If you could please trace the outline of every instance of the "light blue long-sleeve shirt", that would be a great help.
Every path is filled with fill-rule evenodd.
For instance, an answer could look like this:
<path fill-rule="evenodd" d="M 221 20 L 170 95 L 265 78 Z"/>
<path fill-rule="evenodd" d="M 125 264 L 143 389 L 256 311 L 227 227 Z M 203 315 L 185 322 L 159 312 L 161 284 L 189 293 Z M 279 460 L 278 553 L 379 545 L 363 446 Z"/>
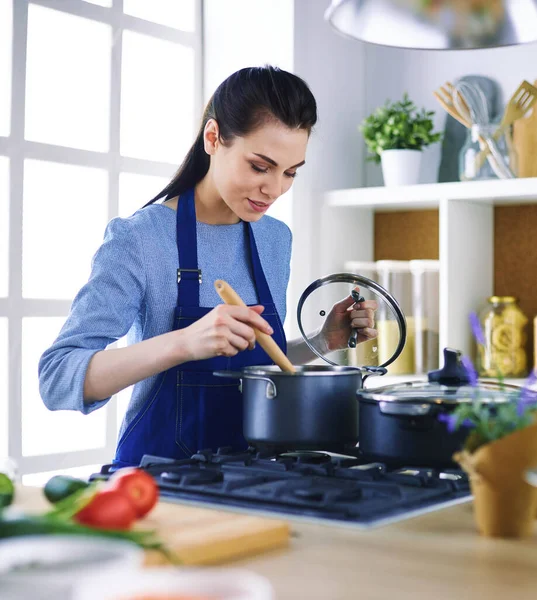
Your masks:
<path fill-rule="evenodd" d="M 93 258 L 90 278 L 75 297 L 68 317 L 55 342 L 42 355 L 38 366 L 41 398 L 50 410 L 77 410 L 86 414 L 104 405 L 110 398 L 89 404 L 83 402 L 83 389 L 86 370 L 93 355 L 127 334 L 127 342 L 131 344 L 171 331 L 177 298 L 177 270 L 179 263 L 176 241 L 176 212 L 167 206 L 155 204 L 139 210 L 129 218 L 113 218 L 107 226 L 103 242 Z M 212 225 L 197 222 L 198 267 L 203 274 L 200 290 L 200 306 L 213 307 L 222 303 L 213 286 L 215 279 L 226 279 L 248 305 L 258 301 L 253 280 L 249 250 L 243 223 L 228 225 Z M 290 274 L 291 232 L 284 223 L 266 215 L 252 226 L 260 260 L 282 324 L 286 314 L 286 292 Z M 155 376 L 135 384 L 120 431 L 120 435 L 138 412 L 155 380 Z"/>

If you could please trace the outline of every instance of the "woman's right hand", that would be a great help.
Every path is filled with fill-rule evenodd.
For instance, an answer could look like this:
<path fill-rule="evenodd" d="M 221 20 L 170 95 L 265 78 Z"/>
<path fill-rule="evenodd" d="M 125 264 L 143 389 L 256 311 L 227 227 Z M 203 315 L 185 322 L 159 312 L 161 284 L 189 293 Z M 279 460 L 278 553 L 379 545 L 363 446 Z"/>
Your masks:
<path fill-rule="evenodd" d="M 181 335 L 181 342 L 182 350 L 187 356 L 186 361 L 202 360 L 218 356 L 231 357 L 246 349 L 253 349 L 255 345 L 255 334 L 253 327 L 272 336 L 273 330 L 267 322 L 260 316 L 265 307 L 259 305 L 250 307 L 236 306 L 223 304 L 216 307 L 203 317 L 184 329 L 178 330 Z"/>

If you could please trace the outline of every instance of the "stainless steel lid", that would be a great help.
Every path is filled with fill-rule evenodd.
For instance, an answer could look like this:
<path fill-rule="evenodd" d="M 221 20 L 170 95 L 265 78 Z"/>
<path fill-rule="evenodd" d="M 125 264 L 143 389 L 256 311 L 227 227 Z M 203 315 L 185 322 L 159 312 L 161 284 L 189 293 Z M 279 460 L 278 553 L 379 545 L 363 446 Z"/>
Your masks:
<path fill-rule="evenodd" d="M 360 399 L 378 402 L 382 405 L 386 403 L 447 404 L 456 404 L 478 400 L 484 403 L 502 403 L 515 401 L 520 397 L 521 388 L 494 380 L 479 380 L 472 382 L 472 377 L 461 363 L 461 352 L 448 348 L 444 348 L 444 365 L 440 370 L 429 372 L 427 381 L 410 381 L 381 387 L 369 390 L 359 390 Z"/>
<path fill-rule="evenodd" d="M 503 403 L 517 400 L 520 394 L 520 387 L 491 381 L 478 381 L 478 386 L 464 385 L 459 387 L 442 385 L 438 383 L 432 383 L 424 381 L 413 381 L 390 385 L 370 390 L 360 390 L 360 397 L 364 399 L 378 402 L 405 403 L 451 404 L 470 403 L 477 399 L 484 403 Z"/>
<path fill-rule="evenodd" d="M 314 281 L 303 292 L 298 303 L 297 312 L 298 325 L 303 338 L 312 352 L 328 364 L 337 366 L 370 367 L 385 367 L 393 363 L 402 352 L 406 339 L 406 324 L 405 317 L 398 303 L 387 290 L 371 279 L 351 273 L 336 273 Z M 374 300 L 377 304 L 375 315 L 375 327 L 378 332 L 377 338 L 361 342 L 352 335 L 353 331 L 349 328 L 348 334 L 336 350 L 327 348 L 325 338 L 320 334 L 331 312 L 338 303 L 346 304 L 350 311 L 354 305 L 353 299 L 359 303 L 365 300 Z"/>

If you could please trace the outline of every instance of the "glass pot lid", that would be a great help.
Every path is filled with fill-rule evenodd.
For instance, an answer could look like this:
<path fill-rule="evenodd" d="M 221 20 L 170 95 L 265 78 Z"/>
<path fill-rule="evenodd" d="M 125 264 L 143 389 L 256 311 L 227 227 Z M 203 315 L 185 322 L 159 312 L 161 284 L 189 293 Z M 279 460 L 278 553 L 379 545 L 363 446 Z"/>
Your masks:
<path fill-rule="evenodd" d="M 443 348 L 444 364 L 439 370 L 428 372 L 427 381 L 411 381 L 394 384 L 370 390 L 360 390 L 360 398 L 367 401 L 396 404 L 410 404 L 415 403 L 444 405 L 478 401 L 489 404 L 493 403 L 497 404 L 515 401 L 519 398 L 521 391 L 520 387 L 497 381 L 479 380 L 472 382 L 470 375 L 462 363 L 461 359 L 462 353 L 457 350 L 449 348 Z M 527 390 L 526 394 L 537 401 L 537 392 Z"/>
<path fill-rule="evenodd" d="M 338 273 L 316 280 L 305 289 L 299 300 L 297 310 L 297 321 L 302 336 L 308 346 L 320 359 L 329 364 L 339 366 L 370 367 L 386 367 L 396 360 L 403 350 L 406 340 L 406 322 L 405 317 L 396 299 L 391 296 L 388 291 L 371 279 L 351 273 Z M 353 299 L 357 303 L 373 300 L 378 305 L 375 312 L 374 327 L 378 333 L 375 339 L 364 341 L 359 339 L 350 327 L 342 339 L 337 340 L 337 349 L 331 347 L 336 340 L 327 340 L 326 332 L 336 310 L 351 310 L 354 305 Z"/>
<path fill-rule="evenodd" d="M 437 382 L 415 381 L 410 381 L 382 387 L 371 390 L 360 390 L 360 397 L 364 399 L 384 403 L 413 403 L 447 405 L 473 402 L 477 400 L 484 403 L 497 404 L 516 401 L 520 394 L 520 390 L 518 386 L 489 381 L 479 381 L 477 386 L 468 385 L 454 386 L 443 385 Z"/>

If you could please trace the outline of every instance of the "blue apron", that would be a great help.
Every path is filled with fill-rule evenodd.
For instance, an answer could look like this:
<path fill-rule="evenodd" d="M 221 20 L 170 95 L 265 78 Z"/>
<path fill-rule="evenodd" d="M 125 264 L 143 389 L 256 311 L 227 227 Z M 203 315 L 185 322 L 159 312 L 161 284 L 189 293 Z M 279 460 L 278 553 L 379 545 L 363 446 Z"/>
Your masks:
<path fill-rule="evenodd" d="M 144 454 L 177 459 L 189 458 L 199 450 L 229 447 L 234 451 L 244 450 L 248 447 L 242 433 L 243 413 L 239 380 L 216 377 L 213 372 L 219 370 L 240 370 L 245 366 L 274 364 L 260 345 L 256 344 L 254 349 L 240 352 L 234 357 L 218 357 L 180 364 L 160 374 L 146 400 L 119 440 L 114 463 L 119 466 L 138 466 Z M 199 306 L 199 291 L 201 275 L 198 265 L 195 203 L 193 189 L 182 194 L 177 205 L 177 245 L 179 257 L 177 305 L 175 309 L 173 330 L 186 328 L 213 309 Z M 275 340 L 286 353 L 286 339 L 259 258 L 251 225 L 243 222 L 248 242 L 254 281 L 259 303 L 265 307 L 262 317 L 273 327 Z"/>

